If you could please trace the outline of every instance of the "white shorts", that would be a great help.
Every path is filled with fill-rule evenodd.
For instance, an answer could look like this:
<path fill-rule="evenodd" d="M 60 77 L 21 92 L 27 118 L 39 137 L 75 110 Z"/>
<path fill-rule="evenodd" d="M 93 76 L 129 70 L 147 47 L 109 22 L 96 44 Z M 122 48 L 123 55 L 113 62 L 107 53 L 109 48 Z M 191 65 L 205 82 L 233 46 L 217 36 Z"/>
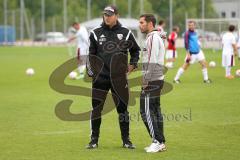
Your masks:
<path fill-rule="evenodd" d="M 178 58 L 177 57 L 177 51 L 175 50 L 176 51 L 172 50 L 167 50 L 166 55 L 166 59 Z"/>
<path fill-rule="evenodd" d="M 230 67 L 235 66 L 235 63 L 234 56 L 230 54 L 222 54 L 222 66 L 225 67 Z"/>
<path fill-rule="evenodd" d="M 191 58 L 189 63 L 192 64 L 193 64 L 200 61 L 205 60 L 205 57 L 201 49 L 200 52 L 197 54 L 193 54 L 192 53 Z M 187 62 L 187 57 L 186 55 L 185 62 Z"/>

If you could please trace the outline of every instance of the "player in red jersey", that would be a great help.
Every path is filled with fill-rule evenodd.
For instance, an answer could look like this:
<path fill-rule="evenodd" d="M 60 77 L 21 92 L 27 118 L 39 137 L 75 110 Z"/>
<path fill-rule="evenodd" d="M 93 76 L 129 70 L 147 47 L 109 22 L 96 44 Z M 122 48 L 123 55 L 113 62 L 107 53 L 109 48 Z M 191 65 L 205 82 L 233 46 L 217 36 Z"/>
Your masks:
<path fill-rule="evenodd" d="M 177 36 L 178 38 L 179 27 L 175 26 L 172 31 L 169 35 L 167 40 L 168 42 L 168 46 L 166 54 L 166 67 L 169 68 L 173 68 L 173 64 L 175 61 L 177 57 L 176 44 Z"/>

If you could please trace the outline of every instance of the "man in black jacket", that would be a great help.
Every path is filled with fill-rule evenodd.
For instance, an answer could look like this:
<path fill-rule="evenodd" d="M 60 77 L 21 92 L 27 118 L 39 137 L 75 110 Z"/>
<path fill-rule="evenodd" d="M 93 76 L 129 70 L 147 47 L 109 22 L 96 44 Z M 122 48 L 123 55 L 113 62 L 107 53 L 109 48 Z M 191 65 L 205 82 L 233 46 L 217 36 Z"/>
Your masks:
<path fill-rule="evenodd" d="M 93 77 L 92 88 L 92 105 L 93 109 L 91 115 L 91 140 L 87 147 L 89 149 L 97 148 L 100 131 L 101 119 L 101 114 L 106 97 L 109 90 L 111 89 L 112 96 L 116 106 L 117 111 L 119 115 L 119 123 L 121 132 L 121 136 L 123 143 L 124 148 L 134 149 L 135 147 L 130 140 L 129 135 L 129 114 L 127 109 L 128 105 L 129 91 L 127 79 L 127 75 L 131 72 L 137 67 L 137 63 L 139 59 L 139 53 L 140 49 L 133 35 L 130 30 L 124 27 L 119 23 L 118 18 L 118 11 L 116 7 L 111 5 L 106 7 L 103 12 L 103 23 L 98 27 L 92 30 L 90 34 L 89 60 L 90 64 L 90 68 L 87 72 Z M 130 52 L 130 64 L 128 64 L 128 52 Z"/>

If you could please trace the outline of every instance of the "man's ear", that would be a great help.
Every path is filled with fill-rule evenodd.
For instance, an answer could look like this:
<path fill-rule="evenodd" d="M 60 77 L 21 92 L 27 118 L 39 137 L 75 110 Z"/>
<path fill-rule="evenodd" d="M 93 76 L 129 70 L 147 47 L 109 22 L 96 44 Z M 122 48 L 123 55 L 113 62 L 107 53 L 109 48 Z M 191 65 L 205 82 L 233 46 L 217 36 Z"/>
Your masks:
<path fill-rule="evenodd" d="M 150 22 L 153 28 L 155 28 L 155 27 L 153 23 L 154 22 Z"/>

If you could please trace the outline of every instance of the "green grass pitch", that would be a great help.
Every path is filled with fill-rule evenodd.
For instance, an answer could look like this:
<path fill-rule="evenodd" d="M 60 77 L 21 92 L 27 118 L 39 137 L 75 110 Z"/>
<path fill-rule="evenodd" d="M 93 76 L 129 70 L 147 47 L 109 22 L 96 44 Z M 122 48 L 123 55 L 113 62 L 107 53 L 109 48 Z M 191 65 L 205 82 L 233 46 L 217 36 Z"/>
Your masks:
<path fill-rule="evenodd" d="M 122 143 L 120 137 L 120 133 L 116 109 L 103 117 L 99 147 L 97 150 L 86 150 L 85 146 L 89 141 L 89 121 L 78 122 L 73 122 L 63 121 L 57 118 L 54 112 L 55 106 L 58 102 L 64 99 L 73 99 L 74 102 L 71 108 L 72 112 L 77 113 L 89 110 L 91 107 L 90 98 L 70 95 L 66 95 L 56 92 L 50 88 L 48 81 L 49 77 L 53 70 L 70 58 L 68 54 L 67 48 L 59 47 L 0 47 L 0 54 L 0 160 L 85 160 L 89 159 L 96 160 L 111 159 L 116 160 L 135 159 L 154 160 L 158 159 L 167 160 L 175 160 L 179 159 L 190 160 L 211 160 L 215 159 L 220 160 L 234 160 L 239 159 L 240 139 L 240 78 L 236 78 L 232 80 L 228 80 L 224 78 L 224 70 L 221 66 L 221 51 L 213 52 L 210 50 L 204 50 L 208 61 L 213 60 L 217 63 L 217 68 L 209 68 L 209 77 L 212 79 L 213 83 L 209 85 L 203 83 L 201 70 L 199 64 L 192 65 L 181 79 L 182 84 L 174 86 L 173 90 L 169 93 L 161 97 L 161 104 L 163 112 L 166 116 L 165 121 L 165 133 L 168 149 L 166 152 L 154 154 L 148 154 L 142 149 L 146 146 L 149 145 L 151 141 L 140 117 L 138 119 L 139 105 L 138 98 L 136 105 L 129 107 L 130 114 L 133 115 L 130 126 L 130 132 L 132 141 L 138 148 L 134 150 L 128 150 L 121 148 Z M 183 49 L 178 50 L 179 56 L 174 69 L 168 71 L 166 75 L 166 81 L 171 83 L 177 69 L 183 62 L 185 54 Z M 66 79 L 66 83 L 74 85 L 81 85 L 90 87 L 90 83 L 83 82 L 82 80 L 72 80 Z M 25 76 L 25 70 L 29 67 L 34 67 L 36 74 L 32 77 Z M 236 65 L 232 72 L 240 68 L 240 62 L 236 60 Z"/>

